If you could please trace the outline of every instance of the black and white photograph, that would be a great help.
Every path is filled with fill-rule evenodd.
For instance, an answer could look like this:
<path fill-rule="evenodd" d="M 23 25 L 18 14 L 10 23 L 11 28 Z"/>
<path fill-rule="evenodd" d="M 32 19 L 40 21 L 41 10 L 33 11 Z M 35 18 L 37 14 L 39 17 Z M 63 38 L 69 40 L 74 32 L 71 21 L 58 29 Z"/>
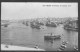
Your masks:
<path fill-rule="evenodd" d="M 28 51 L 78 51 L 78 2 L 1 2 L 1 51 L 11 51 L 9 50 L 14 51 L 18 50 L 21 51 L 23 50 Z"/>

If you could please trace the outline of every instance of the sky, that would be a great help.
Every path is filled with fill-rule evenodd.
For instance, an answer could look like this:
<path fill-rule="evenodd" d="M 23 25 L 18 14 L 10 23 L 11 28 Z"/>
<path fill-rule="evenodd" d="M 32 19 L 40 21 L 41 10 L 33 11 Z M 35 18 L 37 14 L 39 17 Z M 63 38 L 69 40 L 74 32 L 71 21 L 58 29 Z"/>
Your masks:
<path fill-rule="evenodd" d="M 22 19 L 28 19 L 35 18 L 48 17 L 61 17 L 59 18 L 66 17 L 78 17 L 78 3 L 60 3 L 50 2 L 52 3 L 48 2 L 44 3 L 46 2 L 2 2 L 1 5 L 1 19 L 4 19 L 2 20 L 7 19 L 5 20 L 9 19 L 7 20 L 14 20 L 12 19 L 16 20 L 17 18 L 17 20 Z M 50 6 L 47 6 L 48 5 Z"/>

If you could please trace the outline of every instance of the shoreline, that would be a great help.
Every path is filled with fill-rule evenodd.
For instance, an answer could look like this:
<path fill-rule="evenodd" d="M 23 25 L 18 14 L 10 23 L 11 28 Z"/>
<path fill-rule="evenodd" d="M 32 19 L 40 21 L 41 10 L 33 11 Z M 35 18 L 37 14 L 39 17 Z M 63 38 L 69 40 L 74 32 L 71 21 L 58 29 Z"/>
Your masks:
<path fill-rule="evenodd" d="M 21 46 L 17 46 L 11 45 L 1 44 L 1 50 L 25 50 L 29 51 L 27 50 L 34 51 L 46 51 L 44 49 L 36 48 L 38 49 L 34 48 L 26 47 Z M 9 47 L 4 47 L 7 46 Z"/>

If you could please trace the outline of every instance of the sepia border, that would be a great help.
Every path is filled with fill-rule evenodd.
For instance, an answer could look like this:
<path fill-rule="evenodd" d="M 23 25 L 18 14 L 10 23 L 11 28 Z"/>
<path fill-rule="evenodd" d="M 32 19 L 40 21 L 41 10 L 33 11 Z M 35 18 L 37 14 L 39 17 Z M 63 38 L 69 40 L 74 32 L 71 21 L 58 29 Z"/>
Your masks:
<path fill-rule="evenodd" d="M 79 0 L 1 0 L 0 5 L 0 10 L 1 12 L 1 2 L 64 2 L 62 3 L 66 2 L 69 3 L 73 2 L 77 2 L 78 4 L 78 28 L 79 28 L 79 18 L 80 18 L 79 15 L 79 9 L 80 5 L 79 4 Z M 79 49 L 79 43 L 80 45 L 79 41 L 80 42 L 79 38 L 80 40 L 79 29 L 78 30 L 78 47 Z M 69 52 L 69 51 L 63 51 L 65 52 Z M 0 17 L 1 17 L 1 13 L 0 12 Z M 7 52 L 5 51 L 0 51 L 3 52 Z M 58 51 L 54 51 L 52 52 L 56 52 Z M 70 52 L 74 52 L 75 51 L 71 51 Z M 21 51 L 21 52 L 25 52 L 23 51 Z M 1 35 L 1 30 L 0 33 Z M 80 51 L 78 50 L 78 51 L 78 52 Z M 28 50 L 27 52 L 29 52 Z M 46 50 L 45 52 L 47 52 Z M 1 19 L 2 18 L 0 18 L 0 19 Z M 1 37 L 1 36 L 0 35 L 0 37 Z M 0 38 L 0 40 L 1 40 L 1 39 Z M 11 50 L 11 52 L 12 52 L 12 51 Z M 49 51 L 48 50 L 48 52 L 49 52 Z M 19 52 L 20 52 L 20 51 L 19 51 Z M 76 51 L 76 52 L 77 52 L 77 51 Z"/>

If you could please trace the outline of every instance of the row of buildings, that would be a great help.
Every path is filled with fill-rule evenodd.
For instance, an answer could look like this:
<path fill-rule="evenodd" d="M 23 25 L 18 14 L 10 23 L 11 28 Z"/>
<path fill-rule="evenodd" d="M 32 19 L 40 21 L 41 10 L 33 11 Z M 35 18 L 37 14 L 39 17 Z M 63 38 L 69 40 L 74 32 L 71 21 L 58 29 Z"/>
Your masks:
<path fill-rule="evenodd" d="M 65 29 L 74 30 L 78 30 L 78 20 L 73 20 L 75 21 L 69 21 L 65 23 L 64 27 Z"/>

